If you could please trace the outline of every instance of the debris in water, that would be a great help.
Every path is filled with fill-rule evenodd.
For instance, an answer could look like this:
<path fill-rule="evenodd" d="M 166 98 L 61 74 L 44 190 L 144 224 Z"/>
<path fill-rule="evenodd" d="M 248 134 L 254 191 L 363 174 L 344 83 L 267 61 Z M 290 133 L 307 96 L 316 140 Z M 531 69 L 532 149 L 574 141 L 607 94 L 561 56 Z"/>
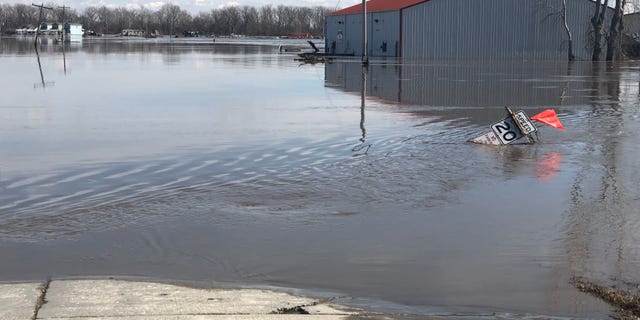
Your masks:
<path fill-rule="evenodd" d="M 510 144 L 525 138 L 527 143 L 534 143 L 535 139 L 531 134 L 537 132 L 537 129 L 530 120 L 534 120 L 561 130 L 565 130 L 563 126 L 560 122 L 554 110 L 550 109 L 544 111 L 529 118 L 524 111 L 513 112 L 509 107 L 505 107 L 508 113 L 506 117 L 490 126 L 491 130 L 476 137 L 469 139 L 468 142 L 480 144 L 497 145 Z"/>
<path fill-rule="evenodd" d="M 331 57 L 328 57 L 326 53 L 320 52 L 316 45 L 311 41 L 307 41 L 313 50 L 312 52 L 303 52 L 298 54 L 299 59 L 295 59 L 296 61 L 300 61 L 305 63 L 309 63 L 313 64 L 318 63 L 323 63 L 332 61 Z"/>
<path fill-rule="evenodd" d="M 579 278 L 573 278 L 571 282 L 579 291 L 589 293 L 605 301 L 618 309 L 616 313 L 613 317 L 614 319 L 623 320 L 635 320 L 640 319 L 640 297 L 632 294 L 631 292 L 614 288 L 610 288 L 592 283 Z"/>

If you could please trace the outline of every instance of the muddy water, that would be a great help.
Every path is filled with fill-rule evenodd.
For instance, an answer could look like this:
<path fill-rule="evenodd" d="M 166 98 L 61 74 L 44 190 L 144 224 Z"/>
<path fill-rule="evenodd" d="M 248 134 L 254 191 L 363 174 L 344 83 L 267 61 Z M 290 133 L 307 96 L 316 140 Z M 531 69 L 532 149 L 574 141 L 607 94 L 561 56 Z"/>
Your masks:
<path fill-rule="evenodd" d="M 374 61 L 364 75 L 357 61 L 344 60 L 325 65 L 298 65 L 291 56 L 277 53 L 277 46 L 197 43 L 162 44 L 112 41 L 88 41 L 65 48 L 46 42 L 37 57 L 28 41 L 3 37 L 0 42 L 0 229 L 0 280 L 40 280 L 50 276 L 132 276 L 184 282 L 203 286 L 226 285 L 272 286 L 299 289 L 382 310 L 430 314 L 493 314 L 513 319 L 534 315 L 576 318 L 605 318 L 612 310 L 606 305 L 572 288 L 569 281 L 574 275 L 607 285 L 632 286 L 640 281 L 639 262 L 640 192 L 635 186 L 640 177 L 637 137 L 640 133 L 639 84 L 640 64 L 630 62 L 611 66 L 582 63 L 460 63 L 417 61 Z M 488 125 L 504 116 L 505 104 L 532 115 L 551 107 L 557 110 L 567 131 L 540 126 L 540 144 L 505 147 L 488 147 L 464 143 L 470 137 L 488 130 Z"/>

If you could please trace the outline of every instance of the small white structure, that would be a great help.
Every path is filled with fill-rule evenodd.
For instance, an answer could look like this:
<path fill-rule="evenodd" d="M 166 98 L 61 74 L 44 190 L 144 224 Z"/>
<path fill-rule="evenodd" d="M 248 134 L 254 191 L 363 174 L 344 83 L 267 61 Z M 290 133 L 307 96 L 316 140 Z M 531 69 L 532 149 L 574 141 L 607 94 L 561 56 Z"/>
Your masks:
<path fill-rule="evenodd" d="M 58 39 L 66 41 L 81 41 L 84 31 L 81 24 L 73 23 L 44 22 L 40 24 L 40 35 L 49 36 L 54 36 Z M 16 32 L 23 34 L 35 34 L 36 29 L 28 29 L 23 31 L 17 29 Z"/>
<path fill-rule="evenodd" d="M 144 30 L 138 29 L 123 29 L 121 33 L 122 36 L 125 37 L 144 37 L 146 36 L 146 32 Z"/>
<path fill-rule="evenodd" d="M 64 30 L 64 40 L 67 41 L 75 42 L 82 41 L 82 38 L 84 34 L 84 30 L 81 24 L 71 23 L 65 23 Z"/>
<path fill-rule="evenodd" d="M 65 29 L 70 36 L 82 36 L 84 31 L 84 30 L 81 24 L 71 23 L 66 23 L 65 25 Z M 67 27 L 68 25 L 68 29 Z"/>
<path fill-rule="evenodd" d="M 35 35 L 36 31 L 37 33 L 37 28 L 35 27 L 23 27 L 21 28 L 17 28 L 15 31 L 17 35 Z"/>

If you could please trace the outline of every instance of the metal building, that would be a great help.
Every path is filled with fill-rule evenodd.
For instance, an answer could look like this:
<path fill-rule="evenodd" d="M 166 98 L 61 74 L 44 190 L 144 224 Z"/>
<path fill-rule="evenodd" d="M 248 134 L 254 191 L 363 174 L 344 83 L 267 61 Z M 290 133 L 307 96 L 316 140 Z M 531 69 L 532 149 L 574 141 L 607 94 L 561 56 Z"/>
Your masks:
<path fill-rule="evenodd" d="M 412 59 L 466 60 L 566 60 L 568 56 L 568 38 L 561 15 L 563 0 L 392 0 L 372 0 L 367 2 L 368 55 L 373 57 L 394 56 Z M 360 4 L 328 14 L 325 23 L 326 48 L 329 53 L 362 55 L 362 8 Z M 593 46 L 593 34 L 591 20 L 595 10 L 595 3 L 590 0 L 567 0 L 567 24 L 572 35 L 574 56 L 579 60 L 590 60 Z M 613 11 L 608 8 L 606 23 L 607 27 Z"/>
<path fill-rule="evenodd" d="M 367 14 L 368 54 L 372 56 L 383 57 L 401 57 L 401 41 L 402 9 L 427 1 L 425 0 L 372 0 L 367 2 Z M 334 54 L 347 54 L 362 55 L 362 5 L 358 4 L 329 14 L 325 20 L 325 43 L 327 52 Z"/>

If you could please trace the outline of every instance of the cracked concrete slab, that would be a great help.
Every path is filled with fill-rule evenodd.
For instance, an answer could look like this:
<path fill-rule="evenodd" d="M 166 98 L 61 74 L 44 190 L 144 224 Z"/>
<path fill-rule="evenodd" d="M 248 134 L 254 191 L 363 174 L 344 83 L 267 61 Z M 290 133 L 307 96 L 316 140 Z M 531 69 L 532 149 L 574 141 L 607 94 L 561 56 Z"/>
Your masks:
<path fill-rule="evenodd" d="M 29 320 L 32 318 L 37 299 L 40 294 L 40 283 L 20 283 L 18 284 L 0 284 L 0 319 L 7 320 Z"/>
<path fill-rule="evenodd" d="M 78 318 L 87 319 L 128 319 L 132 320 L 163 319 L 203 320 L 207 319 L 297 319 L 301 317 L 305 319 L 344 319 L 353 314 L 325 304 L 319 304 L 317 300 L 274 291 L 251 289 L 197 289 L 167 284 L 113 280 L 57 280 L 50 283 L 45 299 L 46 302 L 38 312 L 38 319 L 54 319 L 58 320 Z M 297 306 L 309 307 L 311 311 L 309 315 L 283 314 L 271 314 L 281 309 L 290 309 Z"/>

